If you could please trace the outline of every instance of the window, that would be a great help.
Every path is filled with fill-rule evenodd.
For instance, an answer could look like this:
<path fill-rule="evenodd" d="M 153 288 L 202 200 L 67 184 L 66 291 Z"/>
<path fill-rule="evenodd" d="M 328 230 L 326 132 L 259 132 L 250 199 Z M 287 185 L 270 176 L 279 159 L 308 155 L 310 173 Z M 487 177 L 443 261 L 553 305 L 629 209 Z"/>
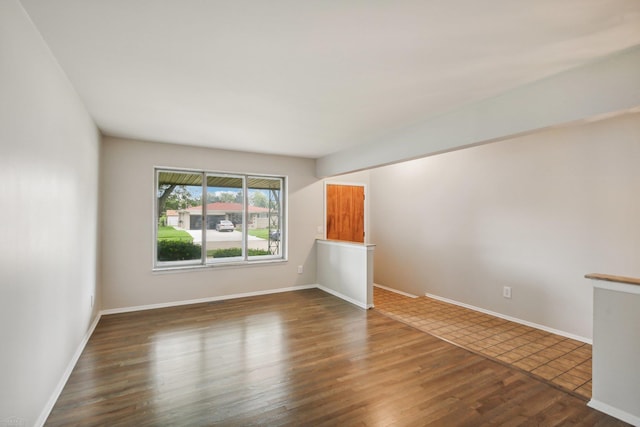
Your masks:
<path fill-rule="evenodd" d="M 285 177 L 163 169 L 155 169 L 156 204 L 153 216 L 156 223 L 154 241 L 154 267 L 158 269 L 180 267 L 207 266 L 284 260 L 284 219 Z"/>

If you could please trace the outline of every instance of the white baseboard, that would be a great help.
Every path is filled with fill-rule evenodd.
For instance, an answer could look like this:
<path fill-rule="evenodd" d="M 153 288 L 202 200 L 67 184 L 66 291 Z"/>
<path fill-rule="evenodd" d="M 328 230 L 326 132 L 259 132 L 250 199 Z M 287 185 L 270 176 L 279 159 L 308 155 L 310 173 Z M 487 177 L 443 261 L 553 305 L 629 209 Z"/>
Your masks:
<path fill-rule="evenodd" d="M 592 344 L 592 339 L 591 339 L 566 332 L 524 320 L 488 310 L 471 305 L 435 295 L 427 293 L 424 296 L 466 308 L 496 317 L 548 332 L 568 338 L 583 342 L 588 344 Z"/>
<path fill-rule="evenodd" d="M 144 305 L 102 310 L 99 315 L 108 315 L 155 309 L 202 303 L 264 295 L 317 288 L 353 304 L 361 308 L 370 309 L 373 305 L 364 304 L 352 298 L 333 290 L 318 284 L 310 284 L 300 286 L 280 288 L 268 290 L 211 297 L 197 299 L 185 300 L 154 304 Z M 384 288 L 392 291 L 399 292 L 389 288 Z M 410 294 L 404 294 L 410 296 Z"/>
<path fill-rule="evenodd" d="M 40 427 L 44 425 L 60 395 L 97 325 L 103 315 L 122 313 L 159 308 L 163 308 L 176 306 L 238 298 L 285 292 L 307 289 L 317 288 L 318 286 L 314 284 L 260 291 L 198 299 L 139 306 L 103 310 L 98 313 L 86 333 L 67 366 L 61 378 L 35 424 L 36 427 Z"/>
<path fill-rule="evenodd" d="M 287 292 L 316 288 L 342 299 L 364 309 L 371 309 L 373 305 L 364 304 L 341 293 L 318 284 L 312 284 L 245 293 L 219 296 L 146 305 L 103 310 L 99 312 L 93 321 L 71 359 L 50 398 L 35 424 L 38 427 L 43 426 L 68 380 L 87 343 L 94 331 L 101 317 L 106 315 L 170 307 L 216 301 Z M 508 316 L 495 312 L 427 293 L 425 296 L 504 319 L 591 344 L 592 340 L 541 325 Z M 640 426 L 640 418 L 593 399 L 589 402 L 589 406 L 636 426 Z M 374 286 L 412 298 L 417 298 L 417 296 L 380 285 L 374 283 Z"/>
<path fill-rule="evenodd" d="M 107 315 L 147 310 L 179 306 L 217 301 L 263 295 L 309 289 L 316 288 L 318 285 L 313 284 L 311 285 L 305 285 L 252 292 L 227 295 L 209 297 L 197 299 L 185 300 L 162 303 L 137 306 L 133 306 L 120 308 L 102 310 L 101 315 Z"/>
<path fill-rule="evenodd" d="M 357 306 L 364 309 L 368 309 L 374 307 L 361 302 L 354 299 L 332 289 L 323 286 L 318 284 L 314 286 L 321 290 L 337 297 Z"/>
<path fill-rule="evenodd" d="M 66 384 L 70 376 L 96 327 L 101 317 L 101 313 L 99 311 L 77 348 L 52 394 L 34 425 L 34 426 L 39 427 L 44 425 L 52 410 Z"/>
<path fill-rule="evenodd" d="M 418 298 L 418 296 L 395 289 L 374 283 L 374 285 L 372 286 L 376 287 L 405 296 L 412 298 Z"/>
<path fill-rule="evenodd" d="M 634 415 L 599 401 L 595 399 L 591 399 L 587 405 L 592 408 L 602 412 L 637 427 L 640 427 L 640 416 Z"/>
<path fill-rule="evenodd" d="M 67 382 L 88 342 L 102 316 L 106 315 L 170 307 L 208 302 L 264 295 L 317 288 L 362 308 L 366 309 L 371 308 L 351 298 L 317 284 L 310 285 L 305 285 L 245 293 L 219 296 L 163 303 L 102 310 L 97 314 L 68 364 L 61 378 L 35 424 L 36 427 L 42 427 L 45 423 Z"/>
<path fill-rule="evenodd" d="M 481 308 L 468 304 L 442 297 L 433 294 L 425 293 L 425 296 L 441 301 L 480 312 L 517 323 L 524 325 L 569 338 L 589 344 L 592 344 L 592 339 L 587 338 L 531 322 L 492 311 Z M 373 286 L 412 298 L 418 298 L 418 296 L 391 288 L 377 284 Z"/>

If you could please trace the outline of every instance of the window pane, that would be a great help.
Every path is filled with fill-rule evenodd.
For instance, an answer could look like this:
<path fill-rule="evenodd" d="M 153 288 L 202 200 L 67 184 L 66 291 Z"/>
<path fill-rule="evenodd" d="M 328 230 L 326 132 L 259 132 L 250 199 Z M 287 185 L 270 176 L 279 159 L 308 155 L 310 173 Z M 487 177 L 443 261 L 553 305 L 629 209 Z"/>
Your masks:
<path fill-rule="evenodd" d="M 282 243 L 283 239 L 282 230 L 282 179 L 265 177 L 248 177 L 248 184 L 248 256 L 280 256 L 282 252 Z"/>
<path fill-rule="evenodd" d="M 213 263 L 222 259 L 227 262 L 231 258 L 244 259 L 243 229 L 244 207 L 243 187 L 244 178 L 240 176 L 228 175 L 217 175 L 207 174 L 207 203 L 206 207 L 207 217 L 206 245 L 207 249 L 207 260 Z"/>
<path fill-rule="evenodd" d="M 160 171 L 157 178 L 157 262 L 163 262 L 196 260 L 200 261 L 202 257 L 202 233 L 201 229 L 202 213 L 202 174 L 167 171 Z"/>
<path fill-rule="evenodd" d="M 196 265 L 234 263 L 270 259 L 283 259 L 285 251 L 283 246 L 284 242 L 284 178 L 185 170 L 157 169 L 156 174 L 156 254 L 155 267 L 162 268 L 184 265 Z"/>

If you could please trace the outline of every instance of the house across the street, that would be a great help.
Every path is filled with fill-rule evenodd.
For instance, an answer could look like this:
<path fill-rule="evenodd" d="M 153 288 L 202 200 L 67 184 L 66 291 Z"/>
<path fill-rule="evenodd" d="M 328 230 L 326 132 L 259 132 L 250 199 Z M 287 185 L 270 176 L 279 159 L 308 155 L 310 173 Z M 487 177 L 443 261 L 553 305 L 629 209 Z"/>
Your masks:
<path fill-rule="evenodd" d="M 165 215 L 167 219 L 167 225 L 175 227 L 179 226 L 179 211 L 177 210 L 167 210 Z"/>
<path fill-rule="evenodd" d="M 207 229 L 215 229 L 220 220 L 228 220 L 234 223 L 234 225 L 242 224 L 242 219 L 243 203 L 233 203 L 217 202 L 206 205 L 207 218 Z M 187 230 L 194 229 L 201 229 L 202 223 L 201 206 L 193 207 L 181 210 L 167 210 L 166 214 L 167 218 L 167 225 L 180 227 Z M 267 228 L 269 220 L 269 208 L 248 205 L 248 226 L 250 229 L 263 228 Z M 274 216 L 277 213 L 273 212 Z"/>

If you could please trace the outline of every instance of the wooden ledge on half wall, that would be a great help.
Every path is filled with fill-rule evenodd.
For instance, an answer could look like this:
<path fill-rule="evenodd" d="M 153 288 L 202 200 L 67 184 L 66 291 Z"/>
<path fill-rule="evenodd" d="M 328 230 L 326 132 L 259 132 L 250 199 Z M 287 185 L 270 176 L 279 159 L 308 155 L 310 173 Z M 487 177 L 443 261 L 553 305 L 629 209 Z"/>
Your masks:
<path fill-rule="evenodd" d="M 595 273 L 585 274 L 585 278 L 595 280 L 613 282 L 640 286 L 640 278 L 633 278 L 621 276 L 612 275 Z"/>

